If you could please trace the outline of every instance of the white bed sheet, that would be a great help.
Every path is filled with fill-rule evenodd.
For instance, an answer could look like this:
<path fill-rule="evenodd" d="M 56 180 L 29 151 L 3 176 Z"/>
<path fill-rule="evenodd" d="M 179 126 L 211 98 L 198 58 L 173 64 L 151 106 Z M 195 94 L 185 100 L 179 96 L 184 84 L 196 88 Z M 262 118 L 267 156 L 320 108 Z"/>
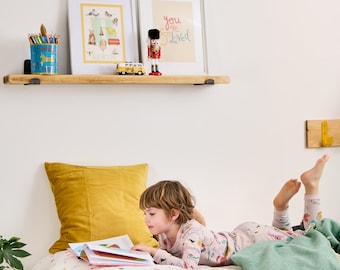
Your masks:
<path fill-rule="evenodd" d="M 182 268 L 174 266 L 164 265 L 140 266 L 130 267 L 132 266 L 106 267 L 101 267 L 91 266 L 86 262 L 82 260 L 78 259 L 68 251 L 61 251 L 54 254 L 50 254 L 41 259 L 33 266 L 32 270 L 93 270 L 97 269 L 114 270 L 134 270 L 138 269 L 143 270 L 161 270 L 165 269 L 170 270 L 182 270 Z M 201 266 L 197 269 L 203 270 L 214 269 L 219 269 L 240 270 L 241 268 L 234 265 L 229 266 L 215 267 Z"/>
<path fill-rule="evenodd" d="M 126 266 L 112 267 L 103 267 L 89 266 L 85 261 L 78 259 L 73 255 L 67 251 L 62 251 L 54 254 L 50 254 L 41 259 L 33 266 L 32 270 L 94 270 L 98 269 L 113 270 L 160 270 L 166 269 L 169 270 L 182 270 L 182 268 L 174 266 L 164 265 L 141 266 L 133 267 Z M 220 269 L 239 270 L 243 269 L 238 266 L 231 265 L 229 266 L 214 267 L 202 266 L 197 267 L 199 270 Z M 336 254 L 337 257 L 340 264 L 340 255 Z"/>

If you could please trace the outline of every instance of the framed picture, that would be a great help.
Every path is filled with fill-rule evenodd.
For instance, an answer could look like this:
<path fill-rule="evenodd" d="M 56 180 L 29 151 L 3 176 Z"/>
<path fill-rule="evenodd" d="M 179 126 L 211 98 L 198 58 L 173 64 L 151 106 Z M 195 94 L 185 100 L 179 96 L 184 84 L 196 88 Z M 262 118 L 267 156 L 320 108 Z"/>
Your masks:
<path fill-rule="evenodd" d="M 159 40 L 161 51 L 161 56 L 158 63 L 160 72 L 165 75 L 184 75 L 207 74 L 206 50 L 204 16 L 204 5 L 203 0 L 138 0 L 140 47 L 140 57 L 149 73 L 150 71 L 150 64 L 148 60 L 148 48 L 150 41 L 148 34 L 148 30 L 153 29 L 157 29 L 160 31 Z"/>
<path fill-rule="evenodd" d="M 68 0 L 68 14 L 71 61 L 71 70 L 72 74 L 113 74 L 115 71 L 116 64 L 124 62 L 138 62 L 139 57 L 138 52 L 137 30 L 136 17 L 136 9 L 134 0 Z"/>

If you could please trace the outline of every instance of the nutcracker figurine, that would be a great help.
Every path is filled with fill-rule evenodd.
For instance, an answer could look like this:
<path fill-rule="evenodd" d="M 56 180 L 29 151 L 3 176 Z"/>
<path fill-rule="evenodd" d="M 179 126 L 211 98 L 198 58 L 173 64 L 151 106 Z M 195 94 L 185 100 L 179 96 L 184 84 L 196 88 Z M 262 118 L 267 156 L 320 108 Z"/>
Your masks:
<path fill-rule="evenodd" d="M 158 29 L 150 29 L 148 32 L 149 42 L 150 42 L 148 46 L 148 57 L 151 61 L 151 73 L 150 71 L 149 75 L 155 75 L 159 76 L 163 74 L 158 70 L 158 60 L 160 59 L 161 55 L 161 48 L 159 44 L 160 32 Z"/>

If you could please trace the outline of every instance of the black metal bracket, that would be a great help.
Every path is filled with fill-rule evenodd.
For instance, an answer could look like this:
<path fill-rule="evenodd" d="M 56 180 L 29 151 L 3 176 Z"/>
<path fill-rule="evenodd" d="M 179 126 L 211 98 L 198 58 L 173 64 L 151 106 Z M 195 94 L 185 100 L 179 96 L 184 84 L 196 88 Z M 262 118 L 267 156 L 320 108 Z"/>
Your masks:
<path fill-rule="evenodd" d="M 214 79 L 206 79 L 203 84 L 193 84 L 196 85 L 214 85 L 215 83 Z"/>
<path fill-rule="evenodd" d="M 205 82 L 205 84 L 214 85 L 215 83 L 214 79 L 207 79 Z"/>
<path fill-rule="evenodd" d="M 29 83 L 23 84 L 26 85 L 40 85 L 40 79 L 38 78 L 34 78 L 30 79 Z"/>

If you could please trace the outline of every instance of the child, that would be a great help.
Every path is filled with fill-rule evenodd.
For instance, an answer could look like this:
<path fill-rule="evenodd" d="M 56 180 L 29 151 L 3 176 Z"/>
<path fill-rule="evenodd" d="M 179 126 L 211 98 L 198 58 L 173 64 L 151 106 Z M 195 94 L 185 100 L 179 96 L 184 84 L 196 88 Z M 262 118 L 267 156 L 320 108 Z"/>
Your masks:
<path fill-rule="evenodd" d="M 151 186 L 144 191 L 140 199 L 140 208 L 144 211 L 146 223 L 151 233 L 159 238 L 160 249 L 140 244 L 135 245 L 132 249 L 149 252 L 157 264 L 175 265 L 184 268 L 196 269 L 199 264 L 211 266 L 218 266 L 232 264 L 231 256 L 243 248 L 257 242 L 265 240 L 281 240 L 303 234 L 303 231 L 292 231 L 288 215 L 288 205 L 290 200 L 299 190 L 301 183 L 296 179 L 291 179 L 285 183 L 273 201 L 274 211 L 273 226 L 262 225 L 252 222 L 243 223 L 230 232 L 225 231 L 216 233 L 208 229 L 193 219 L 194 207 L 194 199 L 186 188 L 179 181 L 161 181 Z M 328 156 L 325 155 L 316 162 L 313 168 L 303 173 L 300 178 L 305 190 L 305 206 L 303 220 L 303 226 L 307 229 L 312 221 L 318 221 L 323 218 L 320 210 L 319 183 Z"/>

